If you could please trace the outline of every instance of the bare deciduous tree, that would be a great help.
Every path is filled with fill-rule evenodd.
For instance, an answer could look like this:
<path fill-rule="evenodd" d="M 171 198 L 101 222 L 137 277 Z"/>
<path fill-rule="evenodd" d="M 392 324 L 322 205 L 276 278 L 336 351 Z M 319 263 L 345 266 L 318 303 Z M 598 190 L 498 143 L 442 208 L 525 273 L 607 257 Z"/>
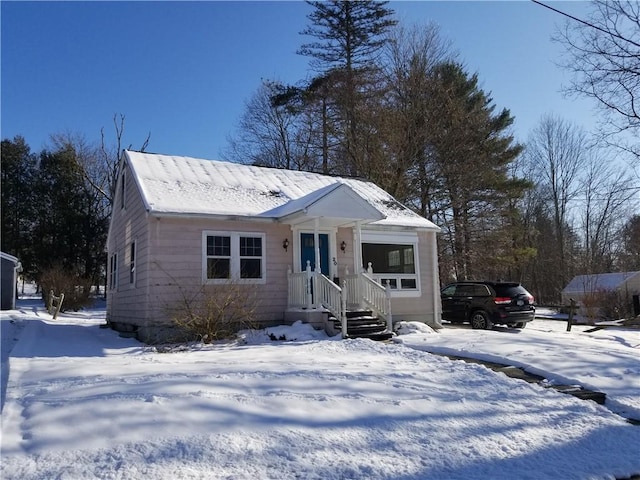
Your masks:
<path fill-rule="evenodd" d="M 383 66 L 384 79 L 389 88 L 386 98 L 385 114 L 381 117 L 386 121 L 380 131 L 386 138 L 387 170 L 382 178 L 384 188 L 395 197 L 412 204 L 424 217 L 430 218 L 433 210 L 433 198 L 434 180 L 432 158 L 429 154 L 427 133 L 429 128 L 427 121 L 433 98 L 430 92 L 430 85 L 433 81 L 433 70 L 439 63 L 456 59 L 450 42 L 443 39 L 436 24 L 429 24 L 408 29 L 398 26 L 391 31 L 385 52 Z"/>
<path fill-rule="evenodd" d="M 107 200 L 112 207 L 115 194 L 116 184 L 123 153 L 123 137 L 125 129 L 125 115 L 121 114 L 114 114 L 113 120 L 115 135 L 115 143 L 111 148 L 106 144 L 105 137 L 104 128 L 101 129 L 101 143 L 100 150 L 102 161 L 100 164 L 100 173 L 94 177 L 94 186 Z M 148 134 L 138 150 L 144 152 L 148 146 L 151 138 L 151 133 Z M 132 144 L 128 144 L 127 150 L 132 148 Z"/>
<path fill-rule="evenodd" d="M 229 138 L 230 149 L 227 154 L 229 158 L 240 163 L 289 169 L 314 171 L 318 169 L 317 161 L 312 152 L 313 140 L 318 129 L 317 120 L 309 111 L 305 91 L 301 88 L 286 86 L 279 82 L 271 81 L 263 81 L 262 85 L 247 103 L 245 111 L 240 120 L 237 136 Z"/>
<path fill-rule="evenodd" d="M 594 153 L 590 158 L 582 174 L 580 191 L 583 202 L 579 211 L 583 242 L 583 258 L 581 272 L 586 273 L 601 273 L 614 271 L 616 267 L 615 263 L 616 249 L 621 245 L 617 238 L 623 223 L 629 216 L 632 200 L 638 189 L 633 187 L 633 178 L 623 169 L 617 168 L 599 154 Z"/>
<path fill-rule="evenodd" d="M 567 56 L 562 65 L 574 75 L 566 91 L 595 99 L 605 115 L 607 136 L 626 132 L 630 134 L 623 138 L 618 135 L 616 145 L 625 148 L 640 157 L 640 145 L 638 141 L 640 130 L 640 3 L 632 0 L 593 0 L 591 13 L 587 19 L 578 19 L 574 17 L 566 22 L 563 29 L 554 38 L 566 47 Z"/>
<path fill-rule="evenodd" d="M 548 114 L 544 116 L 539 124 L 534 130 L 528 142 L 526 154 L 529 163 L 533 168 L 534 177 L 541 196 L 544 200 L 553 221 L 554 229 L 555 257 L 560 275 L 558 288 L 563 288 L 570 276 L 567 245 L 570 234 L 570 218 L 569 211 L 572 201 L 578 196 L 580 187 L 579 176 L 587 164 L 586 147 L 586 133 L 580 128 L 556 116 Z"/>

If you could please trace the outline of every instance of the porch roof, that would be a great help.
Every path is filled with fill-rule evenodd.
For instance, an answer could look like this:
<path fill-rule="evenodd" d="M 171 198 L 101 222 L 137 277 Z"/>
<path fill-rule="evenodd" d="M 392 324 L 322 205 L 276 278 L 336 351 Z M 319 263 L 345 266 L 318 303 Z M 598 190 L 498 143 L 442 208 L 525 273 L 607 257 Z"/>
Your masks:
<path fill-rule="evenodd" d="M 330 224 L 334 226 L 349 224 L 359 221 L 367 223 L 383 219 L 387 217 L 359 195 L 345 183 L 338 182 L 321 188 L 297 199 L 293 199 L 286 203 L 269 211 L 264 212 L 261 216 L 274 217 L 283 223 L 294 224 L 299 224 L 311 221 L 317 218 L 321 218 L 324 225 Z"/>
<path fill-rule="evenodd" d="M 323 224 L 344 225 L 357 220 L 382 227 L 400 227 L 439 231 L 438 227 L 401 204 L 385 191 L 373 183 L 351 178 L 330 176 L 307 172 L 253 166 L 221 161 L 196 159 L 188 157 L 125 151 L 125 160 L 141 193 L 144 204 L 148 212 L 155 215 L 212 216 L 250 220 L 276 221 L 298 224 L 313 218 L 322 218 Z"/>

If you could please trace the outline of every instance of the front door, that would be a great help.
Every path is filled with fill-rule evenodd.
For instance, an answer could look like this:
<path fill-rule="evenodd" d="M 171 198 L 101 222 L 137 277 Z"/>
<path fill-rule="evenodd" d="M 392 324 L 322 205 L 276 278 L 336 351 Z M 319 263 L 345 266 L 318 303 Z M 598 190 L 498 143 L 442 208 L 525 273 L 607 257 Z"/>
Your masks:
<path fill-rule="evenodd" d="M 313 272 L 316 267 L 315 260 L 315 252 L 314 233 L 300 233 L 301 270 L 304 271 L 306 269 L 307 261 L 309 261 Z M 325 276 L 329 276 L 329 239 L 328 234 L 319 234 L 320 266 L 322 272 Z"/>

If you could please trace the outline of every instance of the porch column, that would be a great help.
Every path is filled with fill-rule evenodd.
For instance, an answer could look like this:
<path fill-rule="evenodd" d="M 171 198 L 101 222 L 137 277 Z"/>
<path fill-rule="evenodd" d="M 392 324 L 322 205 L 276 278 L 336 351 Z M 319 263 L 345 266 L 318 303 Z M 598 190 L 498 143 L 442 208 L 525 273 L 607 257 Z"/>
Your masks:
<path fill-rule="evenodd" d="M 314 251 L 315 259 L 315 272 L 321 273 L 320 245 L 319 236 L 319 218 L 315 218 L 314 223 L 314 239 L 315 253 Z"/>
<path fill-rule="evenodd" d="M 441 300 L 440 296 L 439 273 L 438 268 L 437 245 L 437 236 L 435 232 L 431 232 L 430 234 L 432 242 L 431 240 L 432 273 L 433 295 L 432 299 L 433 303 L 433 322 L 435 326 L 442 327 L 441 318 L 438 307 Z"/>
<path fill-rule="evenodd" d="M 353 238 L 354 260 L 354 272 L 359 275 L 362 271 L 362 251 L 361 244 L 362 246 L 361 233 L 361 222 L 356 220 L 355 227 L 353 230 Z"/>
<path fill-rule="evenodd" d="M 314 221 L 314 244 L 315 270 L 313 274 L 314 287 L 317 288 L 319 277 L 320 272 L 321 274 L 321 267 L 319 233 L 319 218 L 316 217 Z M 320 307 L 318 290 L 316 289 L 314 292 L 314 308 L 318 308 Z"/>

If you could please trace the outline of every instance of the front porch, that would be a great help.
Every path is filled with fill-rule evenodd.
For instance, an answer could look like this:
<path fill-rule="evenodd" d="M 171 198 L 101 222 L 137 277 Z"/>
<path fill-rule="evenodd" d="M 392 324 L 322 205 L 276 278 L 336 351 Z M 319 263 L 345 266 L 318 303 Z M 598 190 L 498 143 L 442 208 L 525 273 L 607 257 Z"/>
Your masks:
<path fill-rule="evenodd" d="M 361 225 L 385 219 L 385 215 L 345 183 L 340 182 L 326 186 L 280 208 L 275 212 L 281 222 L 290 224 L 292 232 L 292 241 L 285 239 L 283 249 L 291 246 L 294 268 L 288 267 L 288 298 L 285 320 L 290 322 L 302 320 L 326 331 L 331 335 L 341 334 L 344 338 L 368 331 L 369 336 L 376 334 L 389 338 L 392 334 L 392 324 L 390 292 L 377 282 L 366 272 L 349 274 L 348 264 L 356 272 L 362 264 Z"/>
<path fill-rule="evenodd" d="M 393 336 L 393 322 L 391 308 L 391 288 L 389 284 L 383 286 L 373 279 L 371 264 L 366 272 L 350 274 L 348 268 L 344 268 L 344 275 L 340 280 L 340 286 L 319 271 L 312 270 L 310 262 L 308 260 L 306 269 L 301 272 L 288 271 L 288 307 L 285 313 L 285 321 L 294 321 L 301 320 L 312 325 L 318 329 L 323 329 L 331 336 L 341 334 L 343 338 L 364 337 L 379 340 L 385 340 Z"/>

